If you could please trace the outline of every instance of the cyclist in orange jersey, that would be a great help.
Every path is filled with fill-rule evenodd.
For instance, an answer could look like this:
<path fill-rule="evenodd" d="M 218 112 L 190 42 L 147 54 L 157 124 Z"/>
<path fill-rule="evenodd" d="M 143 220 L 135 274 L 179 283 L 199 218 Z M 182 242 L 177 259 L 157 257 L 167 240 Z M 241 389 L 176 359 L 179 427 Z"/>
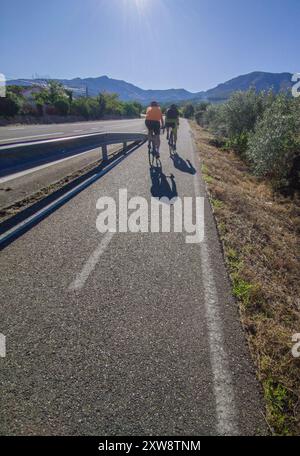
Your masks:
<path fill-rule="evenodd" d="M 154 101 L 150 103 L 152 104 L 147 108 L 146 114 L 146 118 L 145 123 L 148 130 L 149 136 L 150 139 L 150 132 L 153 131 L 155 135 L 155 141 L 156 153 L 159 158 L 160 138 L 160 128 L 163 128 L 164 123 L 163 118 L 163 116 L 160 108 L 157 102 L 155 101 Z"/>

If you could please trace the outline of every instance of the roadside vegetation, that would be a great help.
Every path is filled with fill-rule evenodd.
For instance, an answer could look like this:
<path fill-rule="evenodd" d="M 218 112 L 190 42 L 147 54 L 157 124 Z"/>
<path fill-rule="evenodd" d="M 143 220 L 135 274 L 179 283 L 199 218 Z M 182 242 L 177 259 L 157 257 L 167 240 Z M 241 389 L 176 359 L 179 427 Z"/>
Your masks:
<path fill-rule="evenodd" d="M 253 91 L 234 94 L 230 100 L 222 105 L 203 104 L 194 106 L 193 130 L 199 149 L 203 177 L 206 183 L 217 224 L 232 285 L 233 293 L 239 304 L 241 318 L 263 390 L 266 404 L 265 418 L 271 433 L 279 435 L 300 435 L 300 359 L 292 356 L 293 335 L 300 332 L 300 255 L 299 244 L 300 222 L 299 175 L 300 137 L 300 100 L 270 93 L 257 94 Z"/>
<path fill-rule="evenodd" d="M 194 113 L 189 110 L 191 114 L 185 117 L 190 118 L 194 117 L 198 125 L 207 128 L 214 136 L 214 144 L 221 147 L 225 150 L 233 150 L 249 167 L 250 172 L 259 178 L 267 180 L 271 184 L 273 191 L 292 196 L 300 192 L 300 99 L 291 97 L 285 94 L 275 95 L 271 92 L 257 94 L 254 89 L 246 92 L 237 92 L 225 103 L 217 105 L 202 103 L 194 107 Z"/>
<path fill-rule="evenodd" d="M 93 120 L 102 119 L 106 117 L 139 117 L 142 110 L 142 105 L 136 102 L 124 102 L 120 101 L 117 94 L 107 93 L 101 93 L 96 97 L 83 96 L 75 97 L 72 91 L 65 88 L 62 84 L 55 81 L 50 81 L 45 87 L 35 86 L 30 87 L 8 86 L 6 92 L 6 97 L 0 99 L 0 118 L 9 119 L 15 118 L 17 115 L 19 119 L 25 118 L 38 119 L 54 116 L 73 117 L 88 120 Z"/>

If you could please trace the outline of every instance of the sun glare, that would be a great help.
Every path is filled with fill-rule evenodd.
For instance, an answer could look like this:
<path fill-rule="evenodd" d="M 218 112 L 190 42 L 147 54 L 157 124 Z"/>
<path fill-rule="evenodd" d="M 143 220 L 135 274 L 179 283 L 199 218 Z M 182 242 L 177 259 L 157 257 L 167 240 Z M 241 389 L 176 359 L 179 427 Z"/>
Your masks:
<path fill-rule="evenodd" d="M 143 12 L 150 6 L 151 0 L 123 0 L 124 6 L 128 8 L 132 8 L 132 7 L 136 8 L 139 12 Z"/>

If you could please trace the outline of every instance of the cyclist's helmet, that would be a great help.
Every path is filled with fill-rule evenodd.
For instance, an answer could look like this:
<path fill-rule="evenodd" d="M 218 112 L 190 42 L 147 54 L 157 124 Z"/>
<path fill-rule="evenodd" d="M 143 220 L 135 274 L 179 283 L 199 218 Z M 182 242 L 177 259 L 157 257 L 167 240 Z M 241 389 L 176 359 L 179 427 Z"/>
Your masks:
<path fill-rule="evenodd" d="M 157 107 L 158 105 L 159 104 L 155 101 L 152 101 L 151 103 L 151 107 Z"/>

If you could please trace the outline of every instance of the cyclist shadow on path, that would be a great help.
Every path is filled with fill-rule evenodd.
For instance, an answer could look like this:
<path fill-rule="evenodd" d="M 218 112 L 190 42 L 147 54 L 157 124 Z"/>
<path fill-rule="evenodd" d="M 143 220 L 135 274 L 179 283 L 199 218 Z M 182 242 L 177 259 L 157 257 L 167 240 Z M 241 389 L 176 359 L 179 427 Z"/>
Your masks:
<path fill-rule="evenodd" d="M 170 157 L 172 160 L 175 168 L 183 172 L 184 172 L 188 173 L 192 175 L 196 174 L 196 170 L 193 166 L 191 162 L 187 158 L 186 162 L 183 158 L 181 158 L 177 152 L 170 154 Z"/>
<path fill-rule="evenodd" d="M 158 198 L 163 198 L 161 197 L 167 198 L 170 200 L 178 196 L 176 184 L 175 179 L 173 175 L 167 176 L 163 173 L 161 166 L 150 166 L 150 176 L 152 185 L 150 190 L 153 197 Z"/>

